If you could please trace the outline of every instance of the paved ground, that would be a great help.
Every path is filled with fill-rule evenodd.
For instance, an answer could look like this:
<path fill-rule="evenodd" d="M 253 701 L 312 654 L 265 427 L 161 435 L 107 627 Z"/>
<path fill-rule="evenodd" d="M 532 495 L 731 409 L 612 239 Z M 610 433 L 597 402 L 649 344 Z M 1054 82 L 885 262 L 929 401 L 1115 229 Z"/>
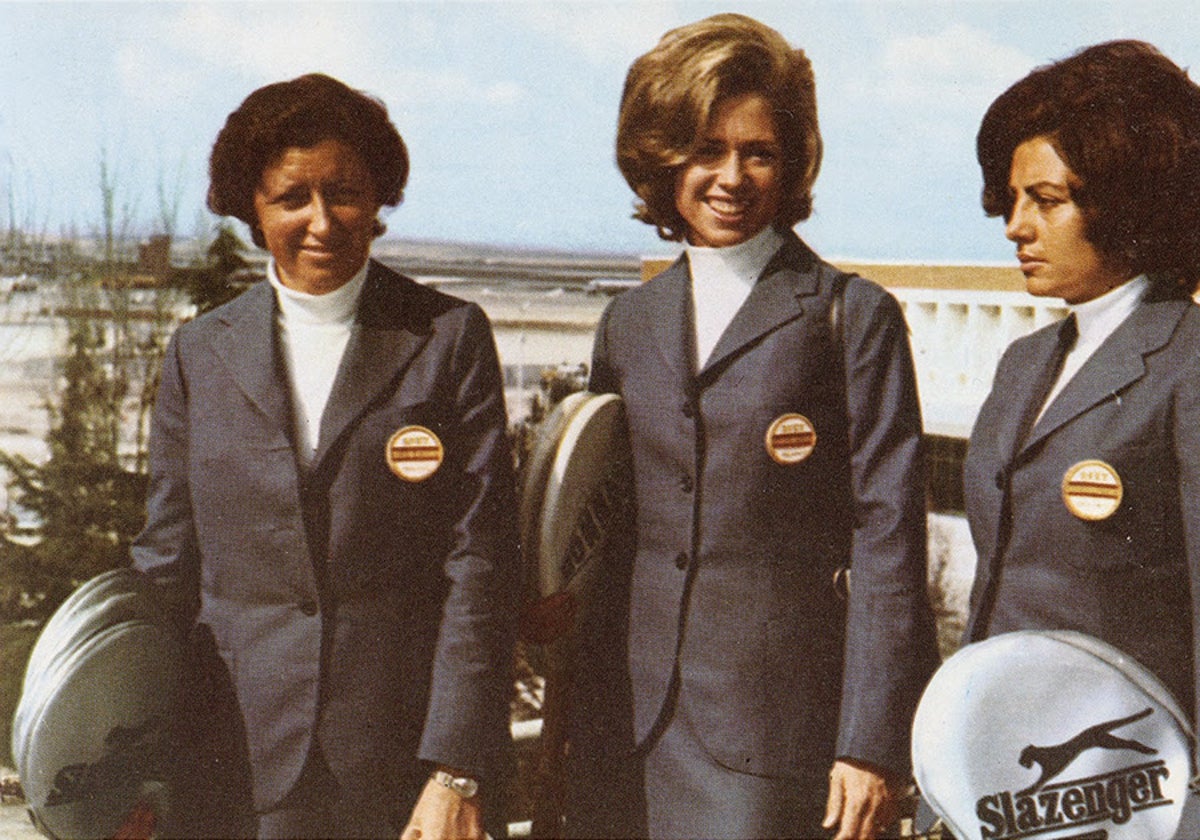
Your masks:
<path fill-rule="evenodd" d="M 4 840 L 46 840 L 43 836 L 33 827 L 27 815 L 24 802 L 10 799 L 5 799 L 0 805 L 0 837 Z"/>

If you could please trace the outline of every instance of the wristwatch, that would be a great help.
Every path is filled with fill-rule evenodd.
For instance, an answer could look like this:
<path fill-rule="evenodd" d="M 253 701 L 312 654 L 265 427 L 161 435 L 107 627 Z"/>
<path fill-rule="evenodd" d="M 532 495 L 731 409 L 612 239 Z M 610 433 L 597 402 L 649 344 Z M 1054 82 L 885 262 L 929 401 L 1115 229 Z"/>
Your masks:
<path fill-rule="evenodd" d="M 432 777 L 436 782 L 467 799 L 474 797 L 478 793 L 479 785 L 477 780 L 469 777 L 455 776 L 443 770 L 436 770 Z"/>

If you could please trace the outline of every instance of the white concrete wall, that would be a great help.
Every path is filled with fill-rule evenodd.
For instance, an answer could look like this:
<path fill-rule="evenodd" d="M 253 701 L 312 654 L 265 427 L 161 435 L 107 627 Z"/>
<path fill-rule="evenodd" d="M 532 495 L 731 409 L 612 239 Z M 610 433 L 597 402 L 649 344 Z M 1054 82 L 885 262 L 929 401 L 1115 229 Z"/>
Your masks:
<path fill-rule="evenodd" d="M 954 652 L 959 645 L 967 617 L 969 597 L 976 566 L 976 557 L 965 516 L 931 513 L 927 517 L 928 533 L 928 595 L 937 622 L 939 647 L 943 658 Z"/>
<path fill-rule="evenodd" d="M 1034 330 L 1065 317 L 1067 309 L 1059 299 L 1037 298 L 1023 292 L 998 292 L 963 290 L 901 288 L 891 290 L 903 306 L 909 326 L 926 428 L 931 433 L 954 437 L 968 437 L 979 408 L 990 389 L 996 366 L 1005 348 L 1014 340 Z"/>

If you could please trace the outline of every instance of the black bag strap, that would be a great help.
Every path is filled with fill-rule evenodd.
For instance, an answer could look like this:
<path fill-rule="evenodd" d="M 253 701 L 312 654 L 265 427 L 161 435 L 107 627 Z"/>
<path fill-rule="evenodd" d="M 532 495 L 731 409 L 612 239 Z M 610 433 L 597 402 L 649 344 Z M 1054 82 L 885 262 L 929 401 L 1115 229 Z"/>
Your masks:
<path fill-rule="evenodd" d="M 848 400 L 848 394 L 845 329 L 845 288 L 851 275 L 839 272 L 834 276 L 828 318 L 834 368 L 834 375 L 841 386 L 842 409 L 848 431 L 850 419 Z M 833 582 L 835 593 L 844 600 L 848 599 L 850 583 L 850 569 L 848 563 L 834 571 Z M 849 455 L 849 444 L 847 440 L 847 454 Z"/>
<path fill-rule="evenodd" d="M 846 373 L 845 352 L 844 317 L 844 307 L 845 289 L 849 275 L 838 273 L 834 278 L 828 317 L 831 340 L 834 350 L 835 361 L 838 367 L 838 372 L 844 380 Z M 843 395 L 847 391 L 843 383 Z"/>

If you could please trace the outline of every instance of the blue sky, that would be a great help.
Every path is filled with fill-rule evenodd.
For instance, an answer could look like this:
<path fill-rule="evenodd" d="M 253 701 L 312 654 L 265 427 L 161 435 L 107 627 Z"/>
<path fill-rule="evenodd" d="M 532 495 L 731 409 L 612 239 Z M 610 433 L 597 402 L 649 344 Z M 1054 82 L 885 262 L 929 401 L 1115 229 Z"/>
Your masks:
<path fill-rule="evenodd" d="M 143 234 L 155 228 L 164 194 L 184 235 L 210 226 L 203 207 L 208 149 L 228 113 L 255 87 L 311 71 L 327 72 L 384 100 L 409 147 L 413 168 L 405 202 L 388 219 L 390 235 L 482 243 L 646 253 L 665 250 L 651 228 L 630 219 L 632 196 L 615 168 L 612 145 L 619 94 L 628 65 L 667 29 L 722 10 L 749 13 L 779 30 L 813 60 L 826 156 L 816 187 L 816 214 L 798 230 L 827 257 L 929 261 L 1012 261 L 999 221 L 981 215 L 973 142 L 980 118 L 992 99 L 1031 68 L 1095 42 L 1120 37 L 1148 39 L 1182 66 L 1200 66 L 1200 22 L 1190 2 L 1019 0 L 849 0 L 754 2 L 435 2 L 431 0 L 302 3 L 0 2 L 0 219 L 50 233 L 95 230 L 100 218 L 100 159 L 114 172 L 119 215 Z"/>

